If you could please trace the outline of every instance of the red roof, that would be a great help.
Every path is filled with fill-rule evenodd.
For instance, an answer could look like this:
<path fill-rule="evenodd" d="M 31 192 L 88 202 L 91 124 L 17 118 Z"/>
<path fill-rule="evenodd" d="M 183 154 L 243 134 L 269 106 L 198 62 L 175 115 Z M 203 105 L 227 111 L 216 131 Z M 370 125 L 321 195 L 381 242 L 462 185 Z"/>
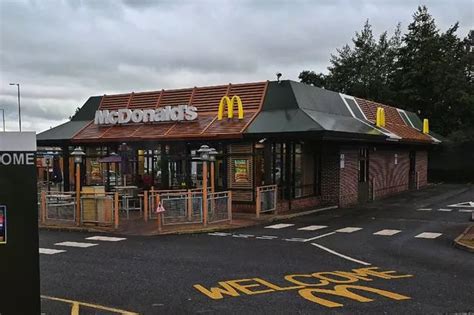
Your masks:
<path fill-rule="evenodd" d="M 380 107 L 384 108 L 385 114 L 385 118 L 386 122 L 385 129 L 398 136 L 402 138 L 401 142 L 402 141 L 413 142 L 433 142 L 432 138 L 411 126 L 409 126 L 405 123 L 397 109 L 397 108 L 383 104 L 359 98 L 355 98 L 358 104 L 368 120 L 375 124 L 377 108 Z"/>
<path fill-rule="evenodd" d="M 166 106 L 191 105 L 197 107 L 198 117 L 195 121 L 175 122 L 168 122 L 144 124 L 116 125 L 110 126 L 96 125 L 93 121 L 74 136 L 73 141 L 78 142 L 117 141 L 130 140 L 172 139 L 203 138 L 212 138 L 216 137 L 227 138 L 242 137 L 242 133 L 259 112 L 262 106 L 268 82 L 259 82 L 255 83 L 233 84 L 195 88 L 169 90 L 113 95 L 103 95 L 99 110 L 114 110 L 127 108 L 132 109 L 153 109 Z M 227 119 L 217 120 L 217 115 L 219 103 L 222 97 L 227 95 L 231 97 L 236 95 L 241 98 L 244 111 L 244 119 L 240 120 L 234 115 L 234 119 Z"/>

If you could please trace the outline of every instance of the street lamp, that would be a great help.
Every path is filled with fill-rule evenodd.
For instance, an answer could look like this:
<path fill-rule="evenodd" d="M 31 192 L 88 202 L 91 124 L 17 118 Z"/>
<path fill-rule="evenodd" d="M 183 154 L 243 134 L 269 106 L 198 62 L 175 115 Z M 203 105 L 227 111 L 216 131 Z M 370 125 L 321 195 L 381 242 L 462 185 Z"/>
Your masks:
<path fill-rule="evenodd" d="M 70 155 L 74 158 L 74 162 L 76 166 L 75 182 L 76 194 L 76 225 L 80 225 L 80 188 L 80 169 L 82 162 L 83 158 L 85 155 L 84 151 L 80 147 L 76 147 Z"/>
<path fill-rule="evenodd" d="M 19 129 L 21 133 L 21 114 L 20 97 L 20 84 L 18 83 L 10 83 L 11 86 L 16 85 L 17 87 L 18 106 L 19 123 Z"/>
<path fill-rule="evenodd" d="M 51 160 L 54 156 L 54 154 L 52 151 L 48 151 L 45 156 L 47 168 L 46 176 L 47 184 L 47 188 L 48 194 L 50 191 L 50 168 Z"/>
<path fill-rule="evenodd" d="M 211 161 L 211 162 L 215 161 L 215 156 L 218 152 L 213 148 L 211 148 L 207 145 L 202 145 L 198 150 L 199 157 L 198 159 L 202 161 L 203 165 L 203 178 L 202 182 L 203 196 L 203 223 L 205 227 L 207 225 L 208 217 L 208 210 L 207 193 L 208 193 L 207 189 L 208 185 L 207 181 L 208 175 L 208 167 L 207 162 Z M 213 164 L 213 163 L 211 163 L 211 189 L 213 192 L 214 188 Z"/>
<path fill-rule="evenodd" d="M 4 132 L 6 131 L 5 120 L 5 111 L 4 109 L 0 109 L 2 112 L 3 129 L 3 133 Z"/>
<path fill-rule="evenodd" d="M 208 153 L 209 155 L 210 166 L 211 172 L 210 171 L 211 187 L 211 192 L 214 193 L 215 191 L 215 167 L 216 155 L 219 153 L 213 148 L 212 147 Z"/>

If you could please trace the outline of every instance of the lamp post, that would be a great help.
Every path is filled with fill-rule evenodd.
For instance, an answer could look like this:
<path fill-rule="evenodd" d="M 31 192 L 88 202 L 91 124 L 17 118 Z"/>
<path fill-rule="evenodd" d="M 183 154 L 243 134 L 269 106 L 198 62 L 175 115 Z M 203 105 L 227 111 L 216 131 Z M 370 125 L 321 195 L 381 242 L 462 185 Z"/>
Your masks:
<path fill-rule="evenodd" d="M 211 162 L 211 191 L 214 192 L 214 163 L 217 152 L 214 148 L 211 148 L 207 145 L 202 145 L 197 152 L 199 155 L 198 159 L 202 161 L 203 165 L 203 178 L 202 182 L 203 196 L 203 222 L 204 226 L 207 226 L 208 218 L 208 204 L 207 200 L 208 196 L 208 162 Z"/>
<path fill-rule="evenodd" d="M 83 158 L 86 154 L 82 151 L 81 147 L 76 147 L 71 154 L 71 156 L 73 156 L 76 167 L 75 181 L 76 195 L 76 225 L 80 226 L 80 206 L 81 208 L 80 199 L 80 169 L 82 162 Z"/>
<path fill-rule="evenodd" d="M 4 132 L 6 131 L 5 120 L 5 111 L 4 109 L 0 109 L 2 112 L 3 129 L 3 133 Z"/>
<path fill-rule="evenodd" d="M 208 212 L 207 191 L 207 185 L 208 187 L 207 179 L 208 175 L 207 162 L 209 159 L 209 152 L 212 150 L 206 145 L 202 145 L 197 152 L 199 155 L 199 159 L 202 161 L 203 165 L 202 183 L 203 195 L 202 199 L 203 205 L 203 225 L 207 227 L 208 216 Z"/>
<path fill-rule="evenodd" d="M 209 154 L 210 168 L 210 172 L 211 188 L 211 192 L 214 193 L 215 191 L 215 167 L 216 155 L 219 153 L 213 148 L 212 147 L 208 153 Z"/>
<path fill-rule="evenodd" d="M 47 185 L 47 191 L 49 194 L 50 190 L 50 170 L 51 158 L 53 158 L 54 154 L 53 152 L 49 151 L 48 151 L 45 156 L 47 169 L 46 175 Z"/>
<path fill-rule="evenodd" d="M 10 83 L 11 86 L 16 85 L 17 87 L 18 106 L 19 123 L 19 130 L 21 133 L 21 114 L 20 97 L 20 84 L 18 83 Z"/>

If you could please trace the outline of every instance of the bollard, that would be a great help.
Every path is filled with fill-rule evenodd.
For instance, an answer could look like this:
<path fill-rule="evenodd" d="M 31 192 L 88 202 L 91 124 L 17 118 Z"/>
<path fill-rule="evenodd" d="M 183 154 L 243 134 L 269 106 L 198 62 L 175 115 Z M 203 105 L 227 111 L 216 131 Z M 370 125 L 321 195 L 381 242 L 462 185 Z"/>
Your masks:
<path fill-rule="evenodd" d="M 115 192 L 114 195 L 114 211 L 115 209 L 114 216 L 114 228 L 117 229 L 118 229 L 119 223 L 119 196 L 118 192 Z"/>
<path fill-rule="evenodd" d="M 278 187 L 279 186 L 275 185 L 274 196 L 274 205 L 275 209 L 274 213 L 277 214 L 278 214 Z"/>
<path fill-rule="evenodd" d="M 232 191 L 228 191 L 228 201 L 227 199 L 228 214 L 229 222 L 232 223 Z"/>
<path fill-rule="evenodd" d="M 188 217 L 188 221 L 192 221 L 193 207 L 192 198 L 192 194 L 191 190 L 188 190 L 187 195 L 187 207 Z"/>
<path fill-rule="evenodd" d="M 46 212 L 47 210 L 46 205 L 47 207 L 46 200 L 46 193 L 45 191 L 41 191 L 41 222 L 44 223 L 45 223 L 46 219 Z"/>
<path fill-rule="evenodd" d="M 144 197 L 143 195 L 144 200 L 143 204 L 144 208 L 144 221 L 147 222 L 148 220 L 148 212 L 149 208 L 148 199 L 148 191 L 145 190 L 144 193 Z"/>
<path fill-rule="evenodd" d="M 257 187 L 256 198 L 256 218 L 258 219 L 260 218 L 261 204 L 261 192 L 260 188 Z"/>

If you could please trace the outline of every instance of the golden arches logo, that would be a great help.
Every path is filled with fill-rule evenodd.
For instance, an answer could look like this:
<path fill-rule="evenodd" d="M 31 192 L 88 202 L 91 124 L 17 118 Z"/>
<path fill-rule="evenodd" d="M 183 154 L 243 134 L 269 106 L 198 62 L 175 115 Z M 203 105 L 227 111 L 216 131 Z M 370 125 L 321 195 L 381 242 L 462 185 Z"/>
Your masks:
<path fill-rule="evenodd" d="M 385 113 L 384 108 L 380 107 L 378 107 L 376 113 L 376 126 L 379 127 L 385 127 Z"/>
<path fill-rule="evenodd" d="M 234 103 L 238 104 L 237 105 L 238 111 L 238 119 L 243 119 L 244 115 L 243 105 L 240 97 L 236 95 L 235 95 L 230 98 L 227 96 L 222 97 L 219 104 L 218 113 L 218 120 L 222 120 L 223 118 L 224 112 L 224 108 L 227 104 L 227 110 L 228 118 L 233 118 L 234 116 Z"/>

